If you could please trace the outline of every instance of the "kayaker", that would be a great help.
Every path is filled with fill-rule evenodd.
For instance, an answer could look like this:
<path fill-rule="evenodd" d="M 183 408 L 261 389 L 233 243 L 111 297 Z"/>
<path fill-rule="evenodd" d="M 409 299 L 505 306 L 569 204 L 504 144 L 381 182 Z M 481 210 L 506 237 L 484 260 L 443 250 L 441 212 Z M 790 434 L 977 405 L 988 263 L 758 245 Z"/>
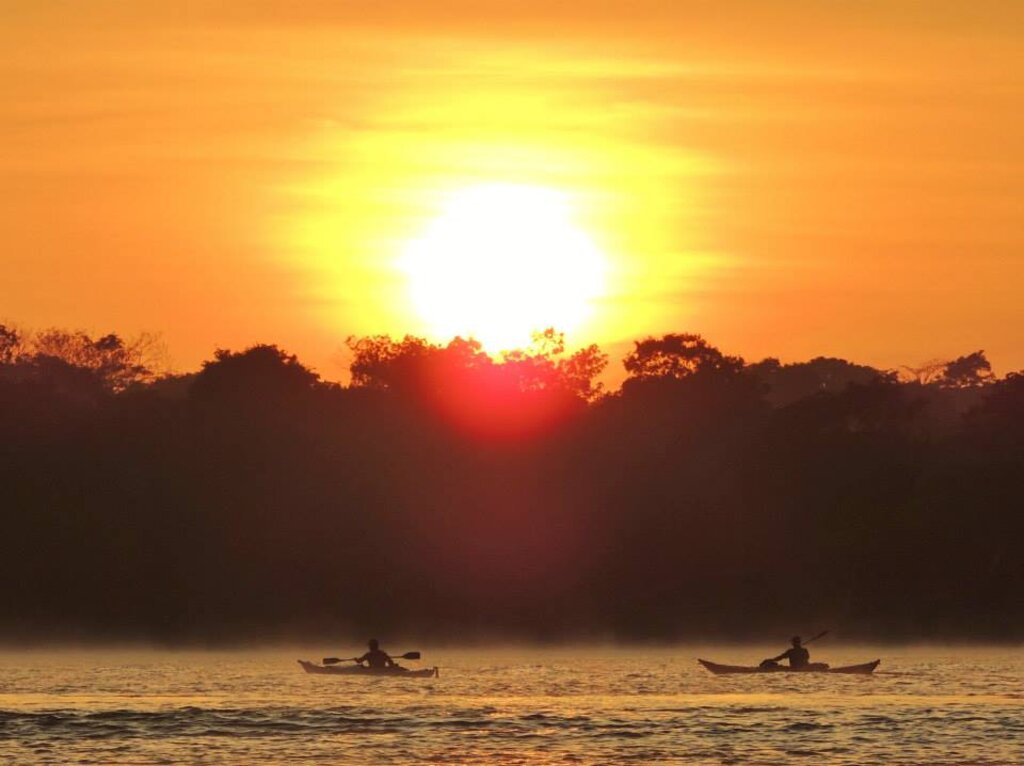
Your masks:
<path fill-rule="evenodd" d="M 803 668 L 807 666 L 809 662 L 809 651 L 802 644 L 801 637 L 795 636 L 791 639 L 792 647 L 776 657 L 765 660 L 762 664 L 762 666 L 768 663 L 776 663 L 781 660 L 787 659 L 791 668 Z"/>
<path fill-rule="evenodd" d="M 371 668 L 398 667 L 393 659 L 385 652 L 379 649 L 379 645 L 377 639 L 370 639 L 368 643 L 369 651 L 362 656 L 354 660 L 361 664 L 365 663 Z"/>

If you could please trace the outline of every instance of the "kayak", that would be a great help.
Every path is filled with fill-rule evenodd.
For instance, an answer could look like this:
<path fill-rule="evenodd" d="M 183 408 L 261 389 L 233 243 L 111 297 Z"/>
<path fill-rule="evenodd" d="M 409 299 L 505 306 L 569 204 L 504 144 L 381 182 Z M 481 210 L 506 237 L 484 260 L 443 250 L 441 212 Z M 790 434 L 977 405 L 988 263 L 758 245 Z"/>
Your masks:
<path fill-rule="evenodd" d="M 439 676 L 438 668 L 434 667 L 415 670 L 397 666 L 381 668 L 371 668 L 356 664 L 352 665 L 345 665 L 327 666 L 303 660 L 297 660 L 306 673 L 336 675 L 376 677 L 426 678 Z"/>
<path fill-rule="evenodd" d="M 769 667 L 724 665 L 700 659 L 697 661 L 713 674 L 741 674 L 786 672 L 791 673 L 822 673 L 845 674 L 871 674 L 881 662 L 877 660 L 863 664 L 839 667 L 830 667 L 824 663 L 812 663 L 804 668 L 792 668 L 782 665 L 771 666 Z"/>

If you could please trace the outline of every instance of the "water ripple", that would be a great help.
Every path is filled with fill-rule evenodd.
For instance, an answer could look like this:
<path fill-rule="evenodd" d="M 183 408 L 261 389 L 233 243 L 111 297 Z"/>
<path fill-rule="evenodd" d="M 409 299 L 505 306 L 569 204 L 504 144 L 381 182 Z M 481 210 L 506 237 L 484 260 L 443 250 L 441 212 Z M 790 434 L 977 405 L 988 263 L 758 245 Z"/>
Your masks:
<path fill-rule="evenodd" d="M 460 653 L 442 663 L 451 667 L 441 679 L 371 683 L 295 673 L 293 659 L 272 655 L 183 655 L 154 653 L 118 665 L 116 658 L 69 657 L 55 664 L 51 654 L 33 664 L 22 657 L 6 657 L 0 667 L 0 763 L 30 766 L 102 764 L 345 764 L 386 763 L 398 766 L 433 763 L 498 766 L 568 764 L 776 764 L 787 760 L 836 766 L 884 764 L 1003 766 L 1024 761 L 1024 702 L 1019 691 L 1024 663 L 1019 653 L 979 654 L 969 662 L 925 652 L 892 659 L 893 674 L 871 678 L 714 678 L 672 652 L 646 667 L 631 651 L 573 652 L 572 659 L 544 663 L 545 649 L 514 652 Z M 876 654 L 862 649 L 850 659 Z"/>

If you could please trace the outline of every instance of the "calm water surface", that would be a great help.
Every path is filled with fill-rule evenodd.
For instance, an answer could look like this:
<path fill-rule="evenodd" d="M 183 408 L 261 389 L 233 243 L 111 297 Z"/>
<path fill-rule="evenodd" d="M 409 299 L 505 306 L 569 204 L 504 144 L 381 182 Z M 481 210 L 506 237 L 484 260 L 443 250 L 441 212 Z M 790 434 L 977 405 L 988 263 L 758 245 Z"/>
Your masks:
<path fill-rule="evenodd" d="M 680 647 L 651 650 L 612 648 L 422 650 L 427 662 L 442 666 L 440 679 L 368 679 L 304 675 L 294 660 L 340 653 L 341 647 L 214 653 L 140 651 L 10 652 L 0 654 L 0 764 L 630 764 L 1024 764 L 1024 650 L 815 646 L 814 658 L 842 665 L 882 657 L 883 664 L 874 676 L 789 675 L 713 677 L 695 663 L 698 655 L 724 662 L 753 663 L 783 647 Z"/>

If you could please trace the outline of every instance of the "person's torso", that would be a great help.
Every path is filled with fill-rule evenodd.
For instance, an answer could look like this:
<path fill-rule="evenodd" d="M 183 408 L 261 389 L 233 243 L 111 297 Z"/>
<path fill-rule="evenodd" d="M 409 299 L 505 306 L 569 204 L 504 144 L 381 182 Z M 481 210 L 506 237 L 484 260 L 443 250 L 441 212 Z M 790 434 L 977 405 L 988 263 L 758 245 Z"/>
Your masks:
<path fill-rule="evenodd" d="M 786 652 L 789 662 L 792 667 L 802 667 L 808 664 L 809 660 L 809 651 L 802 647 L 793 647 Z"/>
<path fill-rule="evenodd" d="M 386 653 L 378 649 L 366 653 L 365 657 L 369 666 L 375 668 L 381 668 L 386 667 L 388 656 Z"/>

